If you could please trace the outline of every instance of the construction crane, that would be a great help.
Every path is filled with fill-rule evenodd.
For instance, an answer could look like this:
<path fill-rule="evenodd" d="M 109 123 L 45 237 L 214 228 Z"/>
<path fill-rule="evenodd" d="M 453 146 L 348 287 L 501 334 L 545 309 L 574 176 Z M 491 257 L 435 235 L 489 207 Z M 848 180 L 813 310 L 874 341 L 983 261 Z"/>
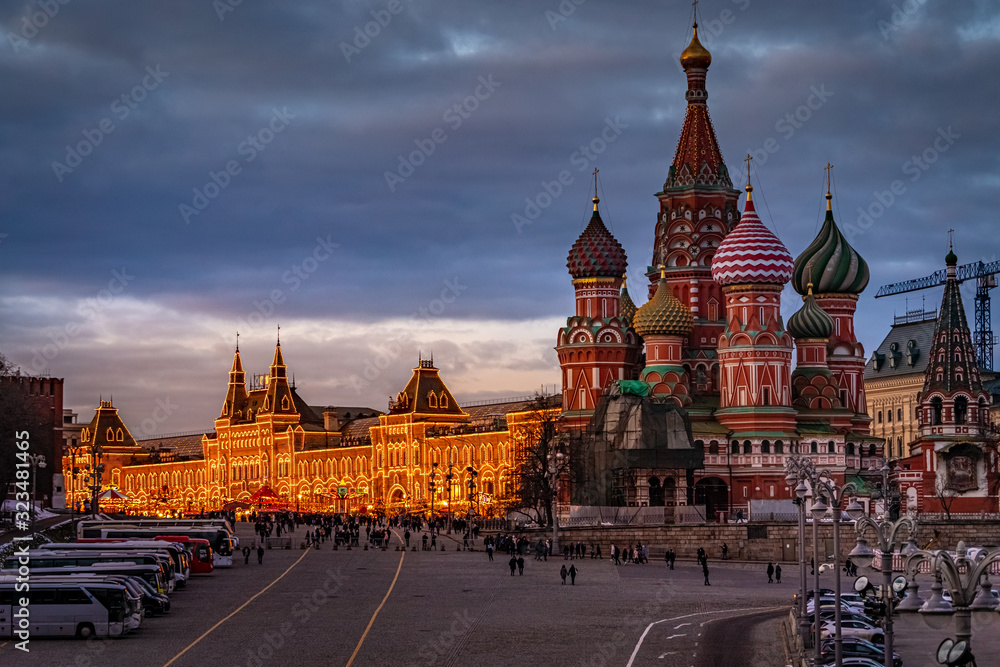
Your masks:
<path fill-rule="evenodd" d="M 975 316 L 975 329 L 973 333 L 973 342 L 981 370 L 993 370 L 993 354 L 997 339 L 994 335 L 991 327 L 990 290 L 997 286 L 995 276 L 1000 270 L 1000 260 L 988 263 L 978 262 L 962 265 L 957 268 L 957 282 L 976 279 Z M 918 279 L 884 285 L 878 291 L 874 298 L 878 298 L 935 287 L 945 284 L 948 270 L 942 269 L 928 276 Z"/>

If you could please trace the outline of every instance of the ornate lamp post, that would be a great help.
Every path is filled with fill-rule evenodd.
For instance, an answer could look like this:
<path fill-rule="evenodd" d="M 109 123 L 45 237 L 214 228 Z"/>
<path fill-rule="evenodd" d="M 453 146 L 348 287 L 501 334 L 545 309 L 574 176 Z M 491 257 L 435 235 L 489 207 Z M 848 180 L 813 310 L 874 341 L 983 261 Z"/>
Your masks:
<path fill-rule="evenodd" d="M 926 561 L 932 563 L 932 572 L 941 580 L 945 581 L 951 593 L 954 612 L 957 642 L 965 642 L 965 646 L 971 648 L 971 615 L 973 610 L 980 609 L 987 610 L 996 608 L 996 604 L 993 600 L 988 575 L 988 569 L 992 563 L 1000 561 L 1000 551 L 994 551 L 985 555 L 977 561 L 969 557 L 967 548 L 964 542 L 959 542 L 954 558 L 949 552 L 943 551 L 932 552 L 923 550 L 913 553 L 907 560 L 906 567 L 908 574 L 915 576 L 920 562 Z M 930 613 L 944 611 L 932 605 L 933 597 L 925 606 Z M 986 578 L 981 585 L 981 599 L 977 599 L 977 589 L 984 574 Z M 937 581 L 932 590 L 938 587 Z"/>
<path fill-rule="evenodd" d="M 816 499 L 811 510 L 815 523 L 831 509 L 833 516 L 833 539 L 835 583 L 835 607 L 834 611 L 835 631 L 835 665 L 841 667 L 843 658 L 842 651 L 841 582 L 839 562 L 840 554 L 840 541 L 839 530 L 842 512 L 841 507 L 844 497 L 852 497 L 858 495 L 855 483 L 847 483 L 838 488 L 828 471 L 821 471 L 817 476 L 815 487 Z M 853 498 L 847 509 L 848 514 L 863 513 L 863 509 L 857 502 L 856 498 Z M 817 642 L 821 639 L 819 629 L 819 606 L 817 597 L 814 606 L 817 625 Z"/>
<path fill-rule="evenodd" d="M 432 470 L 429 476 L 428 488 L 430 499 L 430 521 L 433 522 L 434 518 L 435 491 L 436 489 L 435 480 L 437 472 L 438 464 L 437 462 L 432 462 Z"/>
<path fill-rule="evenodd" d="M 848 514 L 856 521 L 857 545 L 850 554 L 851 558 L 863 564 L 872 560 L 874 555 L 863 536 L 866 528 L 872 528 L 876 535 L 881 553 L 882 593 L 885 610 L 884 642 L 886 667 L 892 667 L 893 645 L 893 601 L 891 591 L 891 582 L 893 570 L 892 559 L 899 531 L 904 528 L 908 531 L 909 539 L 912 541 L 916 534 L 918 527 L 917 521 L 910 517 L 903 517 L 893 523 L 888 518 L 888 504 L 884 501 L 884 514 L 880 521 L 865 515 L 861 508 L 848 508 Z M 888 466 L 883 465 L 883 476 L 887 476 Z M 888 490 L 883 486 L 884 491 Z"/>
<path fill-rule="evenodd" d="M 808 632 L 809 625 L 806 613 L 806 594 L 807 578 L 806 571 L 805 500 L 808 490 L 804 480 L 813 478 L 815 474 L 815 466 L 811 458 L 803 457 L 795 457 L 789 456 L 786 460 L 786 481 L 789 487 L 794 488 L 794 501 L 798 509 L 798 532 L 800 573 L 798 607 L 800 635 L 804 639 Z"/>
<path fill-rule="evenodd" d="M 447 474 L 444 476 L 447 484 L 448 496 L 448 525 L 447 534 L 452 534 L 452 524 L 453 520 L 452 509 L 452 491 L 453 481 L 455 474 L 453 473 L 454 463 L 449 461 Z"/>
<path fill-rule="evenodd" d="M 44 469 L 47 465 L 44 455 L 40 454 L 29 454 L 28 459 L 31 465 L 32 475 L 31 511 L 30 531 L 34 533 L 35 518 L 37 513 L 35 505 L 35 492 L 37 485 L 37 469 L 40 468 Z"/>
<path fill-rule="evenodd" d="M 103 462 L 103 450 L 98 446 L 94 446 L 91 450 L 92 463 L 89 463 L 84 466 L 85 475 L 84 480 L 91 495 L 91 506 L 92 516 L 96 519 L 99 513 L 99 497 L 103 473 L 105 469 Z"/>

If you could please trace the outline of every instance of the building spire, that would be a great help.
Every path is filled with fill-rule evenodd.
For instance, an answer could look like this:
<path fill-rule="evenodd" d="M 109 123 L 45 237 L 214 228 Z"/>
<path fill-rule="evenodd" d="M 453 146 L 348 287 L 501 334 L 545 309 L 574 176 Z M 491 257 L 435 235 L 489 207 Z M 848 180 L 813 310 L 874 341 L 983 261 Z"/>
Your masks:
<path fill-rule="evenodd" d="M 594 207 L 594 213 L 598 212 L 598 205 L 600 201 L 598 194 L 597 176 L 599 172 L 599 169 L 595 167 L 593 172 L 594 182 L 594 196 L 592 200 Z"/>
<path fill-rule="evenodd" d="M 749 152 L 744 160 L 746 164 L 747 178 L 747 184 L 745 187 L 747 194 L 747 202 L 752 202 L 752 193 L 753 189 L 750 178 L 750 174 L 751 162 L 753 157 Z"/>
<path fill-rule="evenodd" d="M 827 191 L 825 196 L 826 202 L 827 211 L 832 211 L 831 177 L 833 165 L 828 162 L 824 168 L 827 173 Z"/>
<path fill-rule="evenodd" d="M 235 350 L 238 354 L 239 350 L 239 337 L 240 335 L 238 329 L 236 332 L 236 346 Z"/>

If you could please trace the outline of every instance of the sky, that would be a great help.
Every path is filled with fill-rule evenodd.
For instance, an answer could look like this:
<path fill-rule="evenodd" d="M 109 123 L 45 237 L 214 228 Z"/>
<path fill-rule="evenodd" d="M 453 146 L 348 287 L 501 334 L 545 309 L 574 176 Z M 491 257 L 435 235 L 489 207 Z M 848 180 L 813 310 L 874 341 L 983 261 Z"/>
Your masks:
<path fill-rule="evenodd" d="M 246 371 L 266 374 L 280 326 L 283 355 L 300 393 L 310 404 L 386 408 L 387 399 L 403 388 L 419 355 L 432 356 L 454 394 L 463 402 L 549 391 L 561 380 L 553 344 L 574 305 L 566 254 L 589 219 L 597 167 L 603 219 L 626 249 L 635 286 L 651 260 L 658 200 L 682 126 L 686 83 L 677 58 L 691 37 L 690 2 L 582 0 L 350 0 L 133 2 L 126 0 L 38 0 L 0 3 L 0 221 L 0 352 L 24 372 L 65 378 L 65 404 L 88 422 L 101 397 L 112 398 L 137 438 L 211 428 L 223 401 L 237 333 Z M 939 305 L 941 289 L 875 301 L 878 285 L 924 276 L 942 268 L 952 227 L 960 263 L 998 260 L 1000 45 L 1000 3 L 930 0 L 845 0 L 836 3 L 748 0 L 704 0 L 698 7 L 701 39 L 714 56 L 707 80 L 711 115 L 729 170 L 740 182 L 749 152 L 758 212 L 795 257 L 808 245 L 822 225 L 826 163 L 832 163 L 835 218 L 871 267 L 871 284 L 859 301 L 856 330 L 868 353 L 886 336 L 895 312 Z M 786 289 L 783 312 L 786 319 L 801 303 Z M 971 319 L 973 289 L 962 290 Z"/>

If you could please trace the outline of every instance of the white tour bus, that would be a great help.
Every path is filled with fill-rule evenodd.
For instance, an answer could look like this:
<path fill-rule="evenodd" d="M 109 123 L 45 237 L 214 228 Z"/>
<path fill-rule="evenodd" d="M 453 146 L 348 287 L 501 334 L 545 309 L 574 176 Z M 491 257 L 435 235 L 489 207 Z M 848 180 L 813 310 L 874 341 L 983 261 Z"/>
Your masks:
<path fill-rule="evenodd" d="M 184 587 L 190 576 L 190 564 L 187 553 L 181 545 L 165 541 L 149 540 L 132 540 L 123 542 L 49 543 L 38 546 L 39 550 L 49 550 L 67 553 L 78 551 L 91 553 L 96 552 L 114 553 L 120 551 L 141 553 L 162 552 L 169 556 L 173 562 L 174 570 L 173 576 L 177 587 Z"/>
<path fill-rule="evenodd" d="M 25 593 L 14 589 L 19 584 L 7 582 L 0 583 L 0 638 L 22 638 L 16 631 L 26 631 L 28 637 L 73 636 L 84 638 L 95 636 L 117 637 L 127 633 L 130 624 L 129 620 L 134 611 L 130 606 L 130 600 L 126 587 L 119 583 L 98 582 L 64 583 L 39 581 L 30 581 L 30 590 Z M 26 617 L 21 606 L 22 600 L 28 602 Z"/>
<path fill-rule="evenodd" d="M 130 632 L 140 627 L 144 615 L 142 602 L 143 590 L 139 588 L 134 578 L 122 575 L 82 574 L 77 573 L 39 577 L 33 577 L 31 582 L 44 583 L 78 584 L 105 583 L 121 584 L 125 587 L 128 600 L 129 615 L 126 621 L 126 632 Z M 13 583 L 17 582 L 17 577 L 10 575 L 0 575 L 0 583 Z"/>
<path fill-rule="evenodd" d="M 161 571 L 163 588 L 160 592 L 172 594 L 175 584 L 173 562 L 168 554 L 163 552 L 115 551 L 110 552 L 79 550 L 64 551 L 40 549 L 27 550 L 27 566 L 32 570 L 37 568 L 86 567 L 101 563 L 120 564 L 145 564 L 157 566 Z M 3 562 L 3 569 L 15 569 L 22 565 L 23 554 L 9 556 Z"/>
<path fill-rule="evenodd" d="M 123 575 L 141 578 L 158 594 L 166 596 L 166 589 L 163 579 L 161 570 L 158 565 L 125 563 L 97 563 L 90 566 L 69 566 L 38 568 L 32 568 L 29 573 L 32 578 L 38 576 L 71 575 L 77 573 L 97 573 L 105 575 Z M 18 575 L 18 570 L 14 568 L 0 570 L 0 575 Z"/>
<path fill-rule="evenodd" d="M 92 521 L 81 521 L 77 527 L 78 539 L 96 538 L 111 539 L 153 539 L 159 536 L 184 536 L 207 539 L 215 554 L 214 567 L 231 567 L 233 562 L 233 552 L 239 547 L 239 540 L 234 534 L 227 521 L 217 520 L 213 522 L 202 521 L 193 526 L 194 521 L 140 520 L 130 521 Z"/>

